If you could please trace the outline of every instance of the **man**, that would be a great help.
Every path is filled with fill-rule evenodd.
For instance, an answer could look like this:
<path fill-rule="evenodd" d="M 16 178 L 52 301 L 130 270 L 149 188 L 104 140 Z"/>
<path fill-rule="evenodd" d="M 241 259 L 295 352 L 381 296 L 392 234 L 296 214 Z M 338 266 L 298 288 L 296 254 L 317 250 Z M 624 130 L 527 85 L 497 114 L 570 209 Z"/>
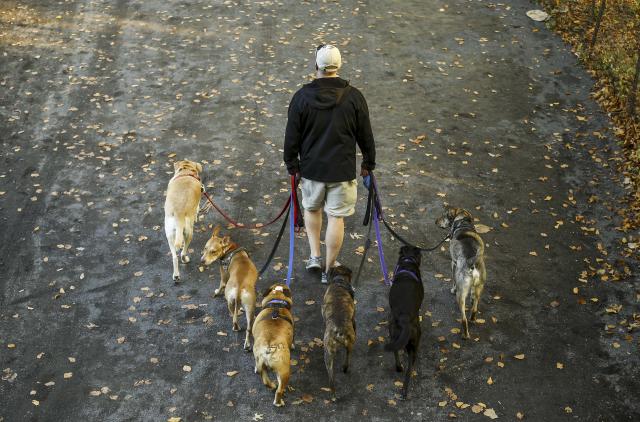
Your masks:
<path fill-rule="evenodd" d="M 344 217 L 354 214 L 357 195 L 356 168 L 356 143 L 363 155 L 360 175 L 366 177 L 375 166 L 375 147 L 366 100 L 359 90 L 350 86 L 348 81 L 338 77 L 337 73 L 342 64 L 339 49 L 331 45 L 319 45 L 316 51 L 316 80 L 305 85 L 294 94 L 289 106 L 284 148 L 284 160 L 289 174 L 301 176 L 302 191 L 305 225 L 310 247 L 310 257 L 306 265 L 307 270 L 322 270 L 322 261 L 320 247 L 320 236 L 322 224 L 322 209 L 327 215 L 327 226 L 325 236 L 326 256 L 321 281 L 326 284 L 330 268 L 337 265 L 336 260 L 342 246 L 344 234 Z"/>

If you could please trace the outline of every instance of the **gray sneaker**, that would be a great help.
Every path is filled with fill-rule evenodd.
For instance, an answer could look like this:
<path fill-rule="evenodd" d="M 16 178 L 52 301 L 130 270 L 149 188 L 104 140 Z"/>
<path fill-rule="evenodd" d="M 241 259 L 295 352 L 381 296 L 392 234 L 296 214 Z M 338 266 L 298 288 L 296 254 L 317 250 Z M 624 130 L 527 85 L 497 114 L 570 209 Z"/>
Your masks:
<path fill-rule="evenodd" d="M 320 270 L 322 267 L 322 259 L 321 257 L 317 257 L 311 256 L 306 262 L 306 269 L 307 271 L 311 271 Z"/>
<path fill-rule="evenodd" d="M 323 271 L 321 275 L 321 283 L 324 284 L 328 284 L 328 280 L 327 273 Z"/>

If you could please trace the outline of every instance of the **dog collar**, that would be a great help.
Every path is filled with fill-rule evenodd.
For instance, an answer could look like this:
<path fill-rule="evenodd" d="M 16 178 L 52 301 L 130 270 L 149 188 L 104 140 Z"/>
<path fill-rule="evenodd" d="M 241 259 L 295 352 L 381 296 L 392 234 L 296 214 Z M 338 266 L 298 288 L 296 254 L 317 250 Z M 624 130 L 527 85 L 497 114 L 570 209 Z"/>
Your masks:
<path fill-rule="evenodd" d="M 280 308 L 291 309 L 291 305 L 287 301 L 280 299 L 271 299 L 265 306 L 265 308 Z"/>
<path fill-rule="evenodd" d="M 236 254 L 242 251 L 243 251 L 248 254 L 248 253 L 244 247 L 238 247 L 238 248 L 231 250 L 233 251 L 228 252 L 224 255 L 220 261 L 222 266 L 228 268 L 231 262 L 231 261 Z"/>
<path fill-rule="evenodd" d="M 291 305 L 287 301 L 279 299 L 271 299 L 265 306 L 265 308 L 272 308 L 271 317 L 273 319 L 282 319 L 288 322 L 293 326 L 293 321 L 287 316 L 280 313 L 280 309 L 284 309 L 291 310 Z"/>
<path fill-rule="evenodd" d="M 181 174 L 173 177 L 173 180 L 184 177 L 191 177 L 199 181 L 201 181 L 200 177 L 196 174 L 192 173 L 187 173 L 189 174 Z"/>
<path fill-rule="evenodd" d="M 355 291 L 353 287 L 350 283 L 348 283 L 342 279 L 338 279 L 338 280 L 334 279 L 331 283 L 332 284 L 343 288 L 348 291 L 352 299 L 356 299 L 354 298 L 355 294 Z"/>
<path fill-rule="evenodd" d="M 422 282 L 419 276 L 415 273 L 409 270 L 405 269 L 398 269 L 397 265 L 394 271 L 394 279 L 399 274 L 407 274 L 411 276 L 416 282 L 420 283 Z"/>
<path fill-rule="evenodd" d="M 469 218 L 466 217 L 456 221 L 452 224 L 451 231 L 451 238 L 455 238 L 458 233 L 462 231 L 470 231 L 475 232 L 475 227 L 472 222 Z"/>

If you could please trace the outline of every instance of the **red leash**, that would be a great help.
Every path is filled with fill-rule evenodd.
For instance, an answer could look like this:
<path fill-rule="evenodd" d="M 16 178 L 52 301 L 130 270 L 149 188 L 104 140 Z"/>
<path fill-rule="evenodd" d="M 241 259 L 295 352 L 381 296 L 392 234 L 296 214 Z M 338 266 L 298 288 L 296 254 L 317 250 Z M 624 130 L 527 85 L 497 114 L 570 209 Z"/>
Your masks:
<path fill-rule="evenodd" d="M 204 189 L 204 185 L 201 184 L 202 193 L 208 201 L 229 223 L 238 228 L 252 229 L 256 229 L 268 226 L 274 223 L 281 218 L 288 209 L 291 201 L 291 194 L 278 215 L 273 219 L 266 223 L 258 223 L 248 226 L 238 222 L 229 217 L 225 212 L 216 205 L 208 194 Z M 297 204 L 297 198 L 295 192 L 295 176 L 292 176 L 292 187 L 294 194 L 295 202 L 296 206 L 294 207 L 295 213 L 295 221 L 297 224 L 299 220 Z M 199 182 L 201 182 L 200 178 L 194 174 L 182 174 L 184 175 L 179 175 L 174 178 L 175 179 L 182 177 L 191 177 L 195 179 Z"/>
<path fill-rule="evenodd" d="M 238 222 L 232 219 L 222 210 L 215 204 L 206 191 L 203 191 L 203 194 L 210 204 L 230 223 L 236 227 L 240 228 L 251 229 L 255 229 L 265 227 L 270 225 L 274 223 L 282 217 L 287 210 L 290 204 L 291 198 L 289 197 L 282 209 L 276 217 L 270 221 L 266 223 L 258 223 L 248 226 L 244 224 Z"/>

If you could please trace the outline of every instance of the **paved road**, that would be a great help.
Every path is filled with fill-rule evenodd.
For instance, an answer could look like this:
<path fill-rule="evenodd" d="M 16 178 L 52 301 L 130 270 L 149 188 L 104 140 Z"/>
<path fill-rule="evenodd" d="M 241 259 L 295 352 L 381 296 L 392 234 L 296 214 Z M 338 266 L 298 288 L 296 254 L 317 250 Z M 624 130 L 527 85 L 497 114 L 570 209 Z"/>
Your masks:
<path fill-rule="evenodd" d="M 180 416 L 183 421 L 216 420 L 345 419 L 488 420 L 481 403 L 503 420 L 515 420 L 519 411 L 529 421 L 620 421 L 640 418 L 638 339 L 632 328 L 637 286 L 631 281 L 614 281 L 605 264 L 616 260 L 615 206 L 624 188 L 610 168 L 618 157 L 609 122 L 588 95 L 593 83 L 564 44 L 541 24 L 529 20 L 524 13 L 535 5 L 525 0 L 497 3 L 480 0 L 445 0 L 365 2 L 68 0 L 63 2 L 7 0 L 0 5 L 0 127 L 2 168 L 0 172 L 0 274 L 0 421 L 158 421 Z M 286 173 L 280 161 L 286 111 L 291 94 L 311 76 L 313 47 L 321 42 L 336 42 L 344 56 L 342 75 L 362 90 L 368 100 L 378 147 L 378 175 L 388 218 L 409 238 L 427 245 L 443 236 L 433 223 L 445 203 L 468 208 L 490 231 L 484 234 L 489 277 L 480 315 L 484 323 L 471 326 L 472 340 L 464 341 L 450 330 L 458 327 L 444 249 L 424 256 L 422 268 L 426 289 L 419 371 L 408 401 L 400 402 L 391 358 L 379 343 L 386 336 L 387 296 L 376 261 L 370 259 L 357 294 L 358 341 L 351 374 L 338 376 L 338 403 L 330 403 L 320 344 L 322 285 L 304 272 L 305 238 L 298 239 L 294 283 L 297 351 L 286 408 L 277 410 L 253 370 L 252 355 L 242 352 L 242 335 L 233 334 L 223 301 L 211 297 L 218 274 L 192 264 L 182 268 L 184 283 L 175 288 L 163 230 L 163 194 L 175 159 L 186 157 L 203 162 L 205 179 L 216 200 L 237 219 L 248 222 L 269 218 L 286 198 Z M 259 231 L 228 231 L 261 265 L 274 238 L 275 227 Z M 364 232 L 360 224 L 365 205 L 360 199 L 357 214 L 347 222 L 348 235 L 340 261 L 355 268 Z M 287 252 L 284 247 L 259 287 L 284 278 Z M 193 247 L 196 258 L 218 216 L 210 213 L 198 227 Z M 388 266 L 394 265 L 399 244 L 384 234 Z"/>

